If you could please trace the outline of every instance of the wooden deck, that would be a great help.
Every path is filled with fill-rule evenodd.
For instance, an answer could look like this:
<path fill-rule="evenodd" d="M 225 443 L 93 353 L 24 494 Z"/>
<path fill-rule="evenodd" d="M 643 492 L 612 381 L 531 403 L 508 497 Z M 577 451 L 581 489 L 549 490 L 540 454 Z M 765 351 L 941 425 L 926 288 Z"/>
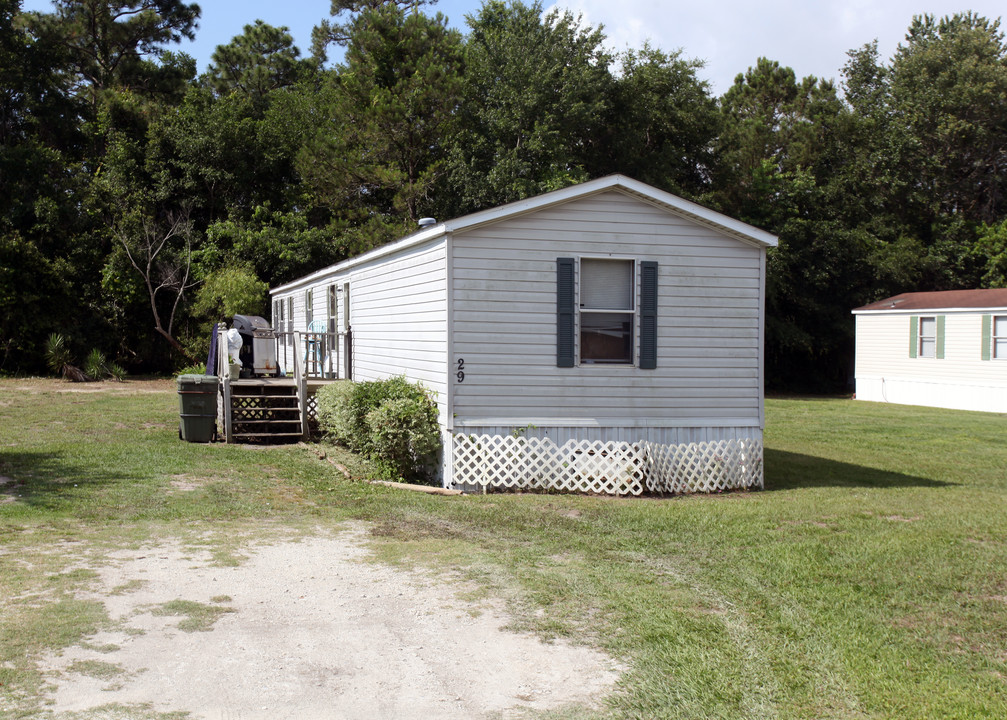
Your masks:
<path fill-rule="evenodd" d="M 231 388 L 240 387 L 250 388 L 253 387 L 287 387 L 296 388 L 297 384 L 297 380 L 292 377 L 283 377 L 281 378 L 252 378 L 232 380 L 230 382 Z M 337 382 L 340 382 L 344 380 L 333 378 L 307 377 L 306 383 L 311 393 L 317 392 L 320 387 Z"/>
<path fill-rule="evenodd" d="M 322 377 L 318 367 L 304 360 L 304 337 L 313 337 L 318 334 L 292 332 L 294 376 L 231 379 L 226 334 L 217 334 L 217 366 L 219 382 L 218 404 L 226 442 L 292 442 L 298 439 L 307 439 L 316 423 L 317 393 L 322 387 L 340 381 L 336 378 Z"/>

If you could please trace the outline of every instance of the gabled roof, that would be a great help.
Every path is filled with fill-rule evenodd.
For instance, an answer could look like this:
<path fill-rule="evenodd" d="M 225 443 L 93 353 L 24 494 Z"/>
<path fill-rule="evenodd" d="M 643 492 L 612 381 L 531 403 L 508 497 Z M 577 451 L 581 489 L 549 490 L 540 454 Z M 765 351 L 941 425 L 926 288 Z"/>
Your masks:
<path fill-rule="evenodd" d="M 459 232 L 611 190 L 621 191 L 657 205 L 669 211 L 744 242 L 762 247 L 775 247 L 779 241 L 776 236 L 735 219 L 654 187 L 619 174 L 618 173 L 467 215 L 427 227 L 406 237 L 273 289 L 271 292 L 284 292 L 308 284 L 329 273 L 350 268 L 449 233 Z"/>
<path fill-rule="evenodd" d="M 446 231 L 455 232 L 556 205 L 614 189 L 623 191 L 654 203 L 678 215 L 687 217 L 701 224 L 713 227 L 726 234 L 748 242 L 768 247 L 776 246 L 778 241 L 774 235 L 682 198 L 620 174 L 615 174 L 457 218 L 441 224 Z"/>
<path fill-rule="evenodd" d="M 852 313 L 899 312 L 921 310 L 939 310 L 1000 309 L 1007 308 L 1007 289 L 977 289 L 965 290 L 904 293 L 857 308 Z"/>

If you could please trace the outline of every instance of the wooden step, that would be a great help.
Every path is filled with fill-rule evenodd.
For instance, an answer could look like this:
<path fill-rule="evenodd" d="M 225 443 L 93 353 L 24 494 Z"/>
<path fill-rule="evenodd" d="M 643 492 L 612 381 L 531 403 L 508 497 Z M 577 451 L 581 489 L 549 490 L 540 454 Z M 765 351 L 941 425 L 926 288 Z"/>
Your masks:
<path fill-rule="evenodd" d="M 303 434 L 299 432 L 295 433 L 246 433 L 232 432 L 232 437 L 237 438 L 301 438 Z"/>
<path fill-rule="evenodd" d="M 235 409 L 232 413 L 232 417 L 236 420 L 242 417 L 249 417 L 249 419 L 263 419 L 261 416 L 269 417 L 275 415 L 280 419 L 289 419 L 292 414 L 297 413 L 294 417 L 299 417 L 299 408 L 241 408 Z"/>

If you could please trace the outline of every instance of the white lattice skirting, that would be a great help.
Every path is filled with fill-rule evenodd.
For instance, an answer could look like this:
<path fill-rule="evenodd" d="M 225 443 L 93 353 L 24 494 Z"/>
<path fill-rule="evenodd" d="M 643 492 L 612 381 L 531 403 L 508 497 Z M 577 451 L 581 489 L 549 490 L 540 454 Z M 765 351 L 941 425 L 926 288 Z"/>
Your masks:
<path fill-rule="evenodd" d="M 763 450 L 761 441 L 752 439 L 736 439 L 668 445 L 644 441 L 635 443 L 570 440 L 559 446 L 549 438 L 532 438 L 491 435 L 467 435 L 459 433 L 453 436 L 453 484 L 500 488 L 543 489 L 623 495 L 638 495 L 644 492 L 667 493 L 713 492 L 731 489 L 763 487 Z"/>

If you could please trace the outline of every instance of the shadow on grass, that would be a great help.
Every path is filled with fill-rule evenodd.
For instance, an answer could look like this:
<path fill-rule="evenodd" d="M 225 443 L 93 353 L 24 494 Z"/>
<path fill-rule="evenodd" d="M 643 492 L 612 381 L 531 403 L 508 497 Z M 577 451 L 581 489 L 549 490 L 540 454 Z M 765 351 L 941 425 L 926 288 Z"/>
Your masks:
<path fill-rule="evenodd" d="M 85 465 L 59 453 L 0 451 L 0 508 L 7 498 L 15 499 L 23 505 L 39 509 L 65 509 L 68 504 L 81 495 L 88 494 L 102 487 L 129 479 L 127 475 L 98 469 L 89 464 Z"/>
<path fill-rule="evenodd" d="M 764 457 L 765 477 L 765 491 L 820 487 L 864 487 L 875 488 L 928 487 L 933 488 L 953 486 L 953 483 L 852 464 L 808 455 L 766 448 Z"/>

